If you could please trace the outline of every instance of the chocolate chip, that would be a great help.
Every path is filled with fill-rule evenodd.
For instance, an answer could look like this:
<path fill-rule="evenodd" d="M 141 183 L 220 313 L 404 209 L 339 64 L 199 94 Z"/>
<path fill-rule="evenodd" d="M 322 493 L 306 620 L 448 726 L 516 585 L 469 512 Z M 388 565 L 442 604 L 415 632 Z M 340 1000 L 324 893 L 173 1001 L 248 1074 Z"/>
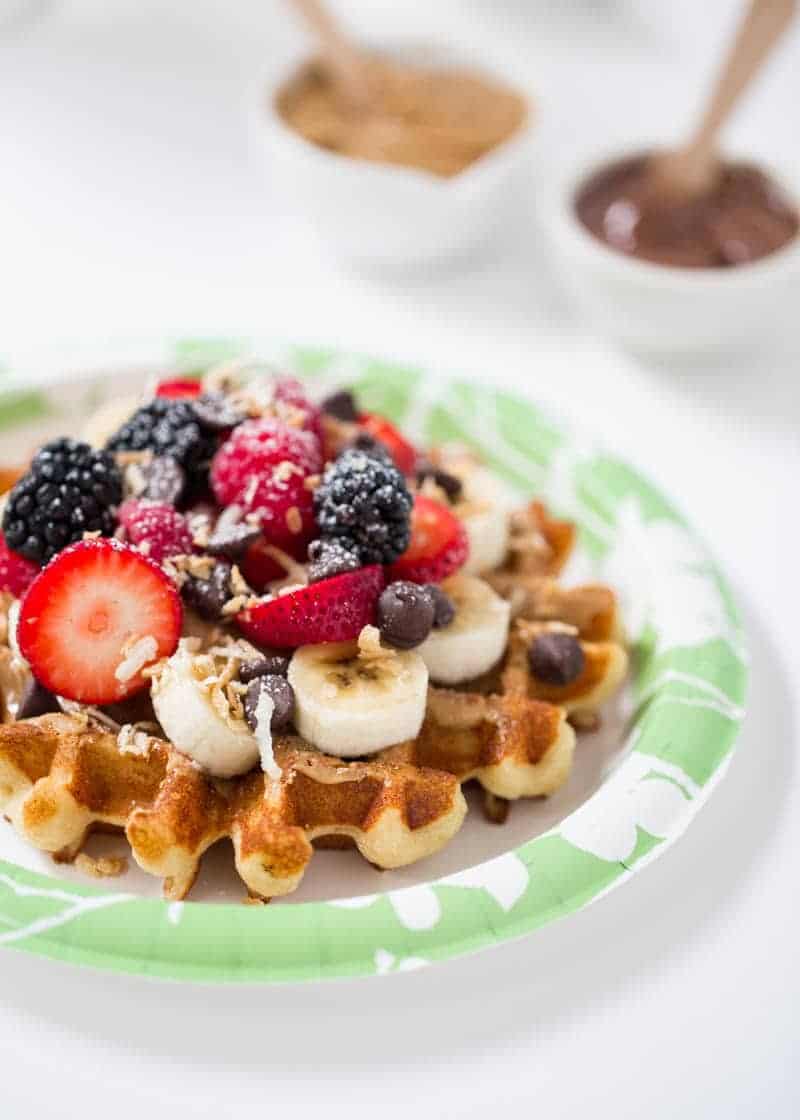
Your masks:
<path fill-rule="evenodd" d="M 247 413 L 243 408 L 232 402 L 223 392 L 210 392 L 202 395 L 191 402 L 192 408 L 197 419 L 201 426 L 210 431 L 215 432 L 227 431 L 240 423 L 247 418 Z"/>
<path fill-rule="evenodd" d="M 438 586 L 434 584 L 428 584 L 423 587 L 432 598 L 434 609 L 434 615 L 433 628 L 440 629 L 446 627 L 452 622 L 456 612 L 455 606 L 451 598 Z"/>
<path fill-rule="evenodd" d="M 223 617 L 222 610 L 226 602 L 232 597 L 231 582 L 231 565 L 225 562 L 218 562 L 212 571 L 209 578 L 205 579 L 190 576 L 182 586 L 181 592 L 188 605 L 194 608 L 201 617 L 210 621 L 217 621 Z"/>
<path fill-rule="evenodd" d="M 357 422 L 359 417 L 353 393 L 348 390 L 340 390 L 325 398 L 321 403 L 321 408 L 323 412 L 339 420 L 347 422 Z"/>
<path fill-rule="evenodd" d="M 186 474 L 179 462 L 170 456 L 156 457 L 153 461 L 143 468 L 143 472 L 146 482 L 146 488 L 141 496 L 150 500 L 176 505 L 183 494 L 186 483 Z"/>
<path fill-rule="evenodd" d="M 278 654 L 273 654 L 256 661 L 248 662 L 241 665 L 239 672 L 239 678 L 242 683 L 248 683 L 260 677 L 268 675 L 285 676 L 288 670 L 289 657 Z"/>
<path fill-rule="evenodd" d="M 547 684 L 558 686 L 568 685 L 578 678 L 584 670 L 585 662 L 584 652 L 578 639 L 570 634 L 556 632 L 540 634 L 530 646 L 528 654 L 531 671 L 538 679 Z"/>
<path fill-rule="evenodd" d="M 245 717 L 250 728 L 254 733 L 257 729 L 257 710 L 262 693 L 266 692 L 274 705 L 270 723 L 270 727 L 273 732 L 285 729 L 291 721 L 293 715 L 295 698 L 293 688 L 283 676 L 273 675 L 258 676 L 249 684 L 244 701 Z"/>
<path fill-rule="evenodd" d="M 433 598 L 423 586 L 406 581 L 396 581 L 388 586 L 382 593 L 377 603 L 377 624 L 382 636 L 388 643 L 401 649 L 410 649 L 421 644 L 428 636 L 433 626 L 435 613 Z"/>
<path fill-rule="evenodd" d="M 241 558 L 250 546 L 262 535 L 259 527 L 245 522 L 241 522 L 222 526 L 214 530 L 205 547 L 205 551 L 212 556 L 224 556 L 235 561 Z"/>
<path fill-rule="evenodd" d="M 48 690 L 33 677 L 26 686 L 21 698 L 16 715 L 16 721 L 28 719 L 51 713 L 56 713 L 62 711 L 55 695 Z"/>
<path fill-rule="evenodd" d="M 337 540 L 319 540 L 311 542 L 308 548 L 308 555 L 310 562 L 308 569 L 308 583 L 315 583 L 343 573 L 356 570 L 362 566 L 359 556 L 355 553 L 343 547 Z"/>
<path fill-rule="evenodd" d="M 426 460 L 417 466 L 416 475 L 417 482 L 421 483 L 430 478 L 445 494 L 451 503 L 458 501 L 461 496 L 463 487 L 460 479 Z"/>
<path fill-rule="evenodd" d="M 347 446 L 348 447 L 342 450 L 353 449 L 359 450 L 372 457 L 380 459 L 387 462 L 394 463 L 385 445 L 366 432 L 359 432 Z"/>

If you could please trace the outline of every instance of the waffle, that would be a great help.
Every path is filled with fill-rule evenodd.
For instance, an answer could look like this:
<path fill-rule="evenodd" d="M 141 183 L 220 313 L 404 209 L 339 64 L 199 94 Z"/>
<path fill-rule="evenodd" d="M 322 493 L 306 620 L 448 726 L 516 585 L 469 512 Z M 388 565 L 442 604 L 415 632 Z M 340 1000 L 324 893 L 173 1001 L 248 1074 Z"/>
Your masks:
<path fill-rule="evenodd" d="M 424 724 L 416 739 L 384 750 L 366 762 L 327 758 L 295 736 L 275 737 L 274 755 L 284 774 L 276 784 L 257 771 L 231 781 L 213 780 L 167 742 L 152 739 L 147 757 L 121 752 L 115 735 L 81 715 L 49 715 L 0 727 L 0 808 L 30 843 L 63 861 L 74 859 L 93 828 L 122 828 L 142 869 L 163 879 L 166 898 L 182 899 L 191 888 L 204 850 L 222 838 L 231 838 L 237 870 L 252 896 L 268 898 L 295 890 L 316 847 L 356 846 L 371 863 L 382 868 L 401 867 L 440 850 L 459 830 L 467 810 L 460 784 L 475 779 L 485 790 L 487 814 L 494 820 L 504 819 L 509 801 L 554 793 L 569 776 L 576 740 L 574 727 L 596 718 L 598 707 L 619 687 L 628 666 L 614 592 L 600 584 L 564 589 L 557 581 L 574 545 L 574 526 L 552 518 L 537 501 L 512 516 L 510 548 L 504 566 L 483 576 L 513 607 L 508 648 L 502 662 L 482 678 L 457 688 L 430 687 Z M 573 683 L 558 688 L 535 679 L 526 654 L 534 636 L 553 627 L 578 635 L 584 653 L 585 669 Z M 24 682 L 8 650 L 0 644 L 0 693 L 5 697 L 5 719 L 10 720 Z"/>
<path fill-rule="evenodd" d="M 212 780 L 167 743 L 154 739 L 146 756 L 120 752 L 115 735 L 93 725 L 85 716 L 49 715 L 0 727 L 0 808 L 27 841 L 64 862 L 74 860 L 92 829 L 110 826 L 124 830 L 137 863 L 146 871 L 163 879 L 165 898 L 184 899 L 194 882 L 203 852 L 220 839 L 231 838 L 237 870 L 252 896 L 267 898 L 288 893 L 297 888 L 312 854 L 312 841 L 319 837 L 343 837 L 353 841 L 365 858 L 380 868 L 395 868 L 421 859 L 442 847 L 459 830 L 467 809 L 457 778 L 443 772 L 385 760 L 344 763 L 309 749 L 295 736 L 276 738 L 273 752 L 284 776 L 272 784 L 258 771 L 234 781 Z"/>

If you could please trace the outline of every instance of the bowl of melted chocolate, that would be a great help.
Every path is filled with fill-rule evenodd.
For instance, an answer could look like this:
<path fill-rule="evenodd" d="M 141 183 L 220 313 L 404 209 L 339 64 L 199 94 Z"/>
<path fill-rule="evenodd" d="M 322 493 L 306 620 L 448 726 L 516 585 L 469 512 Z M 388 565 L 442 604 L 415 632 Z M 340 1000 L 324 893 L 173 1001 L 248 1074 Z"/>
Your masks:
<path fill-rule="evenodd" d="M 575 200 L 576 214 L 587 230 L 611 248 L 643 261 L 678 268 L 731 268 L 749 264 L 783 248 L 797 237 L 800 220 L 796 205 L 773 179 L 757 166 L 742 162 L 726 162 L 720 166 L 716 180 L 708 191 L 693 197 L 672 196 L 654 186 L 646 155 L 635 155 L 598 170 L 580 189 Z"/>
<path fill-rule="evenodd" d="M 709 190 L 691 197 L 669 193 L 652 177 L 647 151 L 593 158 L 567 171 L 555 184 L 545 205 L 546 226 L 564 286 L 594 328 L 629 348 L 654 353 L 687 354 L 748 348 L 790 328 L 800 293 L 800 184 L 780 171 L 743 158 L 724 158 Z"/>

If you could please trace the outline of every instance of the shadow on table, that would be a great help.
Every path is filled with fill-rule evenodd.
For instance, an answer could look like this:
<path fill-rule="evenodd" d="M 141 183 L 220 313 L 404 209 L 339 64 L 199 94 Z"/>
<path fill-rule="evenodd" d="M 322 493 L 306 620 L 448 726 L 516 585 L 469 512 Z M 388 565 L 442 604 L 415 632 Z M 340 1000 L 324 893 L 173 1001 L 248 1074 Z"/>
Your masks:
<path fill-rule="evenodd" d="M 76 1038 L 191 1068 L 238 1071 L 246 1075 L 334 1070 L 343 1077 L 360 1071 L 429 1066 L 474 1054 L 476 1059 L 535 1028 L 543 1033 L 566 1029 L 619 992 L 646 984 L 649 972 L 669 967 L 670 958 L 690 952 L 694 941 L 712 925 L 723 926 L 736 896 L 770 856 L 771 837 L 786 806 L 793 762 L 793 702 L 777 653 L 758 620 L 750 618 L 752 679 L 748 718 L 728 776 L 683 839 L 641 875 L 594 906 L 518 942 L 432 968 L 385 979 L 274 988 L 181 986 L 88 972 L 20 953 L 3 975 L 3 1000 L 27 1016 L 33 1015 Z"/>

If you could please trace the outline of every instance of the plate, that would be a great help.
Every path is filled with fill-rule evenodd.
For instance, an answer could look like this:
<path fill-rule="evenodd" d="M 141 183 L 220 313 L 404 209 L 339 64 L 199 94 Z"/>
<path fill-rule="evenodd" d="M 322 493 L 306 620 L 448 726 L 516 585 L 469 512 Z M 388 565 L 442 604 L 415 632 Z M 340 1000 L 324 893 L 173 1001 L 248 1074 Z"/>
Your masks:
<path fill-rule="evenodd" d="M 557 513 L 575 519 L 580 531 L 579 563 L 617 588 L 632 645 L 632 676 L 623 707 L 610 712 L 603 735 L 580 738 L 575 773 L 565 789 L 546 801 L 519 803 L 502 830 L 474 820 L 442 854 L 413 868 L 379 874 L 347 853 L 317 852 L 300 893 L 265 907 L 212 899 L 230 896 L 215 886 L 213 852 L 203 899 L 172 904 L 146 895 L 154 883 L 134 873 L 95 887 L 67 868 L 56 878 L 46 857 L 23 847 L 6 825 L 0 831 L 0 944 L 80 964 L 174 980 L 217 982 L 280 982 L 392 973 L 414 969 L 515 938 L 577 910 L 629 880 L 682 834 L 725 772 L 743 713 L 747 663 L 737 612 L 726 582 L 705 547 L 671 503 L 639 473 L 584 434 L 570 430 L 527 400 L 500 389 L 428 375 L 422 369 L 320 347 L 288 346 L 255 337 L 246 339 L 159 339 L 110 345 L 10 360 L 0 367 L 0 425 L 4 456 L 29 451 L 44 434 L 79 430 L 81 416 L 103 401 L 135 388 L 150 371 L 167 366 L 196 371 L 225 358 L 257 354 L 322 386 L 354 385 L 366 409 L 385 413 L 423 441 L 459 440 L 478 448 L 498 476 L 520 494 L 543 494 Z"/>

